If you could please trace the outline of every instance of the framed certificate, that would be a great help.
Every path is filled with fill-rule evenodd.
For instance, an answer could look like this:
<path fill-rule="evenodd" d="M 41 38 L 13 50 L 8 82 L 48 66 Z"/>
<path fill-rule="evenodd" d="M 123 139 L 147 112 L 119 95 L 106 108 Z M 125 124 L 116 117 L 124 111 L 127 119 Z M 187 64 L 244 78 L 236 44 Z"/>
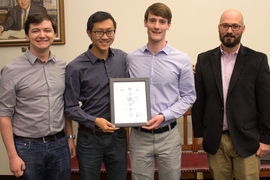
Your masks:
<path fill-rule="evenodd" d="M 110 78 L 110 95 L 111 105 L 110 103 L 111 111 L 111 121 L 115 126 L 120 127 L 124 127 L 141 126 L 146 125 L 146 122 L 151 118 L 150 111 L 150 97 L 149 82 L 148 78 Z"/>

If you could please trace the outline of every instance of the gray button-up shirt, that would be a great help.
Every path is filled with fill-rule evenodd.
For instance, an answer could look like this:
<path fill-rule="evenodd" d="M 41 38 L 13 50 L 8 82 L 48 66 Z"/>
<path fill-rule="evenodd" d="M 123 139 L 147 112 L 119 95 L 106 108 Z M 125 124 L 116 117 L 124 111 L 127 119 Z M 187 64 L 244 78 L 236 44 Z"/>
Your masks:
<path fill-rule="evenodd" d="M 64 81 L 65 75 L 65 61 L 57 58 L 51 54 L 46 64 L 44 63 L 35 56 L 28 50 L 26 52 L 9 63 L 2 69 L 0 81 L 0 116 L 11 117 L 14 134 L 25 137 L 34 137 L 36 138 L 57 133 L 61 131 L 64 127 L 64 114 L 63 110 L 64 106 L 63 95 L 65 87 Z"/>

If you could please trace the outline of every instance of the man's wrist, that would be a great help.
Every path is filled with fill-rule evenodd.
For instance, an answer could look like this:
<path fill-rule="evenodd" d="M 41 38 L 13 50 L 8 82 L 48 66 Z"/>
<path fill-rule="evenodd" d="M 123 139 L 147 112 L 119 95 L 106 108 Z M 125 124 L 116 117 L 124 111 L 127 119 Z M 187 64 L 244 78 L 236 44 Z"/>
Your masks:
<path fill-rule="evenodd" d="M 75 135 L 67 135 L 67 138 L 70 139 L 75 139 Z"/>
<path fill-rule="evenodd" d="M 158 115 L 162 115 L 163 117 L 163 123 L 165 121 L 165 117 L 163 113 L 159 113 Z"/>

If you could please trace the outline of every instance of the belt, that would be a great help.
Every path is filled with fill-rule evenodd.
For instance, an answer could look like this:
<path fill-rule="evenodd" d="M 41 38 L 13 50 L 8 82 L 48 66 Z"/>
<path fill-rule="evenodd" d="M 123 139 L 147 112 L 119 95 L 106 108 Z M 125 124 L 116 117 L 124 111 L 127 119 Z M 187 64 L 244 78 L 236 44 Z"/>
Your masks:
<path fill-rule="evenodd" d="M 154 133 L 154 134 L 158 133 L 162 133 L 168 131 L 172 129 L 176 126 L 177 123 L 175 122 L 172 123 L 166 126 L 156 129 L 149 130 L 139 127 L 133 127 L 133 128 L 143 132 L 150 133 Z"/>
<path fill-rule="evenodd" d="M 50 135 L 39 138 L 35 138 L 25 137 L 18 136 L 14 134 L 14 138 L 17 139 L 23 140 L 26 141 L 37 142 L 41 142 L 45 143 L 57 140 L 58 139 L 63 138 L 65 135 L 65 133 L 63 129 L 62 131 L 57 133 L 53 135 Z"/>
<path fill-rule="evenodd" d="M 110 135 L 114 133 L 106 132 L 102 132 L 104 131 L 100 129 L 96 129 L 88 128 L 85 126 L 80 124 L 79 127 L 81 129 L 90 133 L 91 134 L 100 136 L 103 135 Z M 117 130 L 113 132 L 119 131 Z"/>
<path fill-rule="evenodd" d="M 222 131 L 222 135 L 223 134 L 229 135 L 229 133 L 230 135 L 229 130 L 226 130 Z"/>

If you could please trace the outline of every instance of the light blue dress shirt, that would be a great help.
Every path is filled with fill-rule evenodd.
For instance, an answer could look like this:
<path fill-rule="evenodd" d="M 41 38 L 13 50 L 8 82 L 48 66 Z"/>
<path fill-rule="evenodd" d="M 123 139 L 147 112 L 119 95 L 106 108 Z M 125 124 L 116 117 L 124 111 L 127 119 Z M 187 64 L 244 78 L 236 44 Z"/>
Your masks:
<path fill-rule="evenodd" d="M 151 53 L 146 45 L 129 53 L 127 57 L 127 63 L 129 70 L 130 76 L 131 78 L 142 77 L 149 77 L 150 90 L 151 118 L 160 113 L 163 113 L 165 117 L 165 120 L 159 127 L 165 126 L 175 121 L 179 117 L 183 115 L 192 105 L 196 99 L 196 94 L 194 84 L 194 75 L 192 69 L 192 65 L 190 59 L 188 55 L 170 46 L 167 41 L 167 45 L 160 51 L 154 55 Z"/>

